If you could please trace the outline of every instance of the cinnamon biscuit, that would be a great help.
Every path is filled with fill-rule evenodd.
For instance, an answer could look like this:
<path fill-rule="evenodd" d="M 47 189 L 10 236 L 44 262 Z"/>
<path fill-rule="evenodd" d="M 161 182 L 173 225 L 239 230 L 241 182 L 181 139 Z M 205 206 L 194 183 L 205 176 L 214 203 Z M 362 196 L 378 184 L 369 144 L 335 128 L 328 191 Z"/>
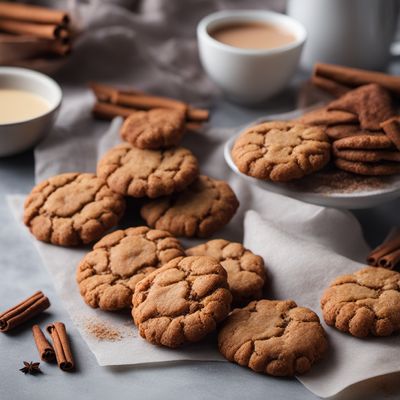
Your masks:
<path fill-rule="evenodd" d="M 334 141 L 337 140 L 348 137 L 363 135 L 376 135 L 380 133 L 373 131 L 368 131 L 362 130 L 358 124 L 340 124 L 338 125 L 326 126 L 325 132 L 330 139 Z"/>
<path fill-rule="evenodd" d="M 393 149 L 393 144 L 387 136 L 383 134 L 369 135 L 371 134 L 365 134 L 352 137 L 343 138 L 335 141 L 335 148 L 339 150 L 350 149 L 366 150 L 369 149 Z"/>
<path fill-rule="evenodd" d="M 133 307 L 132 314 L 141 336 L 151 343 L 174 348 L 188 342 L 196 342 L 202 339 L 216 328 L 216 324 L 225 318 L 229 314 L 231 299 L 231 295 L 227 287 L 226 272 L 216 260 L 210 257 L 182 257 L 174 259 L 142 280 L 137 284 L 133 298 Z"/>
<path fill-rule="evenodd" d="M 400 273 L 379 267 L 367 267 L 350 274 L 341 276 L 335 279 L 325 291 L 321 299 L 321 306 L 325 321 L 328 325 L 336 327 L 340 331 L 347 332 L 356 337 L 365 337 L 369 335 L 378 336 L 387 336 L 400 331 Z"/>
<path fill-rule="evenodd" d="M 387 136 L 393 143 L 400 152 L 400 124 L 399 117 L 395 117 L 395 118 L 390 119 L 381 123 L 381 126 Z"/>
<path fill-rule="evenodd" d="M 198 179 L 182 192 L 166 198 L 162 198 L 154 200 L 144 205 L 141 210 L 141 215 L 149 226 L 158 229 L 166 230 L 177 236 L 196 237 L 208 237 L 228 223 L 235 213 L 239 205 L 239 203 L 234 193 L 230 187 L 226 182 L 213 179 L 202 174 Z"/>
<path fill-rule="evenodd" d="M 392 107 L 390 95 L 388 91 L 377 84 L 372 83 L 370 84 L 361 86 L 355 89 L 350 91 L 338 99 L 331 102 L 328 106 L 328 110 L 338 110 L 353 113 L 357 115 L 362 129 L 367 130 L 380 130 L 380 124 L 394 115 L 394 111 Z"/>
<path fill-rule="evenodd" d="M 336 167 L 342 170 L 362 175 L 380 176 L 381 175 L 391 175 L 400 173 L 400 163 L 396 162 L 382 162 L 378 163 L 368 162 L 364 162 L 350 161 L 340 158 L 336 158 L 334 161 Z"/>
<path fill-rule="evenodd" d="M 256 178 L 281 182 L 297 179 L 323 168 L 328 162 L 330 158 L 330 145 L 329 140 L 321 127 L 304 125 L 291 122 L 278 122 L 265 123 L 251 127 L 241 134 L 234 144 L 232 151 L 232 158 L 238 168 L 242 173 Z"/>
<path fill-rule="evenodd" d="M 147 275 L 176 257 L 185 255 L 179 241 L 166 231 L 155 230 L 142 226 L 114 232 L 106 236 L 96 243 L 92 250 L 83 258 L 78 267 L 76 276 L 81 294 L 87 304 L 94 308 L 98 307 L 104 310 L 117 310 L 131 307 L 133 294 L 136 284 Z"/>
<path fill-rule="evenodd" d="M 227 276 L 229 287 L 233 297 L 234 304 L 246 304 L 251 300 L 257 299 L 261 298 L 266 277 L 263 260 L 262 257 L 256 255 L 239 243 L 230 242 L 222 239 L 215 239 L 186 250 L 186 254 L 196 256 L 210 256 L 217 259 L 227 272 Z"/>
<path fill-rule="evenodd" d="M 342 111 L 329 110 L 325 107 L 310 111 L 304 114 L 300 117 L 293 121 L 300 124 L 313 125 L 317 125 L 328 126 L 342 124 L 358 123 L 358 117 L 353 113 Z"/>
<path fill-rule="evenodd" d="M 29 228 L 33 235 L 39 240 L 65 246 L 84 244 L 92 242 L 98 239 L 108 230 L 117 224 L 125 209 L 125 202 L 122 196 L 113 192 L 108 186 L 104 180 L 91 173 L 65 173 L 46 180 L 35 186 L 25 201 L 24 222 Z"/>
<path fill-rule="evenodd" d="M 317 315 L 309 309 L 304 307 L 298 307 L 294 301 L 288 300 L 283 301 L 262 300 L 250 302 L 244 309 L 235 309 L 224 322 L 218 337 L 219 351 L 229 360 L 256 371 L 276 376 L 291 376 L 307 372 L 315 362 L 321 358 L 327 348 L 327 342 L 326 335 L 320 323 Z"/>
<path fill-rule="evenodd" d="M 159 150 L 146 150 L 137 148 L 128 143 L 123 143 L 113 148 L 106 153 L 100 161 L 97 167 L 97 172 L 98 176 L 106 180 L 111 189 L 117 193 L 134 197 L 142 197 L 146 196 L 152 198 L 168 195 L 175 192 L 181 191 L 196 179 L 199 173 L 197 160 L 190 151 L 182 147 Z"/>
<path fill-rule="evenodd" d="M 185 128 L 185 115 L 183 111 L 172 109 L 153 109 L 146 111 L 137 111 L 131 114 L 125 121 L 120 132 L 121 138 L 136 147 L 144 149 L 157 149 L 175 146 L 179 144 L 183 136 Z"/>
<path fill-rule="evenodd" d="M 362 150 L 344 149 L 346 150 L 337 149 L 333 143 L 333 153 L 335 157 L 350 161 L 369 162 L 389 161 L 400 162 L 400 151 L 372 150 Z"/>

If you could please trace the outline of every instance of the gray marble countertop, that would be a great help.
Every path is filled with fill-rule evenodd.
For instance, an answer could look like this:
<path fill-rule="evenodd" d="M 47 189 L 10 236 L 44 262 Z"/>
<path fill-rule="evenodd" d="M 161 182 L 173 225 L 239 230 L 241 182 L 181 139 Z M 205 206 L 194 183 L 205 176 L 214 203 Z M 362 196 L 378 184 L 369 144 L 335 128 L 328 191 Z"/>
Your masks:
<path fill-rule="evenodd" d="M 52 302 L 52 306 L 42 317 L 41 324 L 60 319 L 66 323 L 72 341 L 73 351 L 76 355 L 77 369 L 76 373 L 65 373 L 54 367 L 44 366 L 42 376 L 24 376 L 19 370 L 23 361 L 39 360 L 28 325 L 9 334 L 0 334 L 0 400 L 37 399 L 109 399 L 140 399 L 215 399 L 317 399 L 296 380 L 277 379 L 257 374 L 233 364 L 210 362 L 190 362 L 141 367 L 100 367 L 73 325 L 55 292 L 50 278 L 33 246 L 14 223 L 6 202 L 6 194 L 29 192 L 33 184 L 33 155 L 31 151 L 17 156 L 0 159 L 0 301 L 1 309 L 8 308 L 39 288 L 47 294 Z M 213 110 L 212 125 L 217 126 L 232 126 L 248 122 L 265 114 L 266 109 L 272 113 L 289 111 L 295 107 L 293 93 L 289 90 L 261 109 L 249 110 L 218 100 Z M 399 201 L 394 201 L 380 207 L 355 212 L 364 229 L 366 238 L 371 245 L 378 243 L 392 225 L 400 225 Z M 399 373 L 359 383 L 336 396 L 335 400 L 358 399 L 398 399 L 400 395 Z"/>

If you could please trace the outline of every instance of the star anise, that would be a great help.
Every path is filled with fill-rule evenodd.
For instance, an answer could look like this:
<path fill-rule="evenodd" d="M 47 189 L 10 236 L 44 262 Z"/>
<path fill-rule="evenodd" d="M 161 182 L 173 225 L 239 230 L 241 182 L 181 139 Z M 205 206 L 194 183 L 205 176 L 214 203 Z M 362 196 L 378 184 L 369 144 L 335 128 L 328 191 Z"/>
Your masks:
<path fill-rule="evenodd" d="M 40 363 L 38 362 L 29 362 L 23 361 L 24 365 L 24 367 L 19 370 L 25 374 L 30 374 L 34 375 L 41 372 L 40 367 L 39 368 Z"/>

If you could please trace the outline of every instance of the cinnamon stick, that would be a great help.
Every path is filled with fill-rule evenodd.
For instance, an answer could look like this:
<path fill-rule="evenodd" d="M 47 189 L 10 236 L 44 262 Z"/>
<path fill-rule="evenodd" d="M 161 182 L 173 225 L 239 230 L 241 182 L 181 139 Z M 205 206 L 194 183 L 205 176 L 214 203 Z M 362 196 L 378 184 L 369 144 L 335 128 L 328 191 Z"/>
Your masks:
<path fill-rule="evenodd" d="M 109 103 L 100 102 L 96 102 L 92 110 L 93 115 L 97 118 L 101 119 L 110 120 L 118 116 L 126 118 L 137 110 L 130 108 L 124 107 Z"/>
<path fill-rule="evenodd" d="M 168 98 L 164 97 L 140 94 L 129 94 L 117 92 L 111 97 L 111 102 L 115 104 L 125 106 L 137 108 L 147 110 L 154 108 L 165 108 L 181 110 L 186 112 L 188 107 L 185 103 L 178 100 Z"/>
<path fill-rule="evenodd" d="M 314 68 L 313 76 L 315 76 L 329 79 L 342 84 L 352 87 L 372 83 L 376 83 L 397 94 L 400 94 L 400 77 L 388 75 L 388 74 L 378 72 L 359 69 L 323 63 L 317 63 Z"/>
<path fill-rule="evenodd" d="M 380 258 L 378 262 L 379 266 L 386 268 L 391 269 L 395 268 L 398 263 L 399 265 L 400 259 L 400 247 L 399 249 L 388 254 Z"/>
<path fill-rule="evenodd" d="M 189 107 L 188 111 L 187 112 L 187 118 L 189 121 L 202 122 L 208 121 L 209 117 L 209 111 L 205 109 L 202 109 Z"/>
<path fill-rule="evenodd" d="M 0 19 L 0 30 L 11 33 L 16 34 L 30 35 L 30 36 L 47 39 L 60 38 L 62 39 L 68 37 L 68 31 L 60 25 L 50 24 L 39 24 L 10 20 L 6 20 Z"/>
<path fill-rule="evenodd" d="M 347 93 L 347 92 L 351 90 L 352 89 L 344 85 L 334 81 L 333 80 L 314 75 L 311 79 L 312 84 L 317 87 L 327 92 L 333 96 L 335 97 L 339 97 Z"/>
<path fill-rule="evenodd" d="M 188 122 L 185 124 L 186 130 L 191 131 L 195 131 L 199 130 L 202 126 L 202 124 L 200 123 L 192 122 Z"/>
<path fill-rule="evenodd" d="M 59 368 L 64 371 L 70 371 L 74 369 L 74 361 L 70 347 L 70 345 L 65 326 L 62 322 L 55 322 L 52 324 L 47 326 L 47 330 L 51 336 L 55 353 L 56 358 Z"/>
<path fill-rule="evenodd" d="M 7 332 L 40 313 L 49 307 L 50 305 L 49 299 L 40 291 L 39 291 L 34 294 L 20 303 L 13 307 L 0 314 L 0 332 Z"/>
<path fill-rule="evenodd" d="M 89 87 L 91 88 L 95 95 L 98 100 L 105 102 L 110 102 L 112 97 L 117 95 L 115 94 L 119 93 L 128 94 L 134 95 L 132 94 L 142 94 L 144 93 L 137 90 L 129 89 L 131 90 L 124 90 L 118 89 L 112 86 L 95 82 L 89 82 Z"/>
<path fill-rule="evenodd" d="M 368 256 L 367 259 L 368 264 L 378 266 L 380 265 L 380 260 L 384 257 L 400 249 L 400 229 L 397 228 L 392 229 L 387 237 L 383 243 L 373 250 L 371 252 Z"/>
<path fill-rule="evenodd" d="M 44 334 L 38 325 L 33 325 L 32 330 L 33 337 L 39 354 L 42 360 L 48 362 L 52 362 L 55 358 L 55 354 L 54 350 L 52 346 L 46 338 Z"/>
<path fill-rule="evenodd" d="M 0 17 L 8 18 L 10 19 L 22 21 L 42 23 L 53 24 L 68 24 L 70 20 L 69 14 L 64 11 L 57 10 L 39 6 L 17 3 L 4 2 L 0 2 Z"/>

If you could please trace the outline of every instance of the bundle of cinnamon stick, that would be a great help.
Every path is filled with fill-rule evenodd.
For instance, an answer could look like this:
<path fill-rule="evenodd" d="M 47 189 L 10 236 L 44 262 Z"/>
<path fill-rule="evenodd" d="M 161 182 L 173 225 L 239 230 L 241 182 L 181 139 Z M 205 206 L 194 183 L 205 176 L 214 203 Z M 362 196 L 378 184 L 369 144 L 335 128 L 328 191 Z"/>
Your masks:
<path fill-rule="evenodd" d="M 376 248 L 368 255 L 367 260 L 368 264 L 370 265 L 392 269 L 396 268 L 400 263 L 400 228 L 393 228 L 383 243 Z"/>
<path fill-rule="evenodd" d="M 151 95 L 135 89 L 121 89 L 108 85 L 92 82 L 90 86 L 97 100 L 93 108 L 93 114 L 96 118 L 110 120 L 118 116 L 126 118 L 133 113 L 140 110 L 148 110 L 156 108 L 161 108 L 182 110 L 186 116 L 186 128 L 189 130 L 196 130 L 200 128 L 202 123 L 206 122 L 209 118 L 209 111 L 205 109 L 195 108 L 182 101 L 166 97 Z"/>
<path fill-rule="evenodd" d="M 396 95 L 400 96 L 400 77 L 394 76 L 379 72 L 371 71 L 324 63 L 317 63 L 314 67 L 313 75 L 311 80 L 314 85 L 326 91 L 335 97 L 339 97 L 356 87 L 372 83 L 375 83 L 383 87 Z"/>
<path fill-rule="evenodd" d="M 57 57 L 64 56 L 70 53 L 71 49 L 71 38 L 70 17 L 67 12 L 48 8 L 20 3 L 0 2 L 0 64 L 7 64 L 43 56 L 50 57 Z"/>

